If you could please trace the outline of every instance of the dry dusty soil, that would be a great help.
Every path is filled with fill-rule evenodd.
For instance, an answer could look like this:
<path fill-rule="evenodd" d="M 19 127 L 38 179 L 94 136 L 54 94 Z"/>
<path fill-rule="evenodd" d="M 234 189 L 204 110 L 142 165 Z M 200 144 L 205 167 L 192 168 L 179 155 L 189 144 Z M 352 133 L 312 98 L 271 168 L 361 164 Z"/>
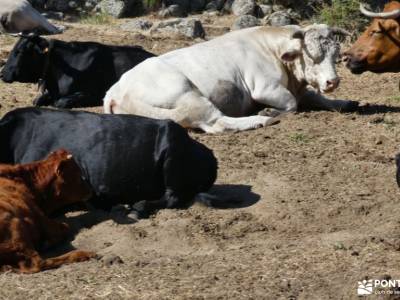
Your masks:
<path fill-rule="evenodd" d="M 33 275 L 0 274 L 0 299 L 357 299 L 357 281 L 364 279 L 400 279 L 400 193 L 395 181 L 394 155 L 399 152 L 400 130 L 400 109 L 399 76 L 395 74 L 376 75 L 370 73 L 355 77 L 340 65 L 341 87 L 331 97 L 361 101 L 359 112 L 347 113 L 316 111 L 305 111 L 289 115 L 273 126 L 245 132 L 214 135 L 191 133 L 193 137 L 213 149 L 219 161 L 219 176 L 213 191 L 222 196 L 236 200 L 235 208 L 219 209 L 206 207 L 196 204 L 187 210 L 163 210 L 150 218 L 126 225 L 114 214 L 97 211 L 69 213 L 66 218 L 78 232 L 67 247 L 91 250 L 103 255 L 106 259 L 70 265 Z M 72 22 L 65 34 L 56 37 L 65 40 L 94 40 L 108 43 L 141 45 L 152 52 L 161 53 L 201 41 L 176 37 L 124 32 L 115 25 L 85 25 Z M 38 90 L 33 84 L 0 84 L 0 116 L 15 108 L 30 105 Z M 16 40 L 10 37 L 0 36 L 0 59 L 5 59 Z M 218 34 L 224 31 L 223 25 L 205 21 L 210 34 Z M 395 299 L 395 296 L 371 295 L 366 299 Z M 110 263 L 113 254 L 119 256 L 124 263 Z M 91 109 L 100 112 L 101 108 Z"/>

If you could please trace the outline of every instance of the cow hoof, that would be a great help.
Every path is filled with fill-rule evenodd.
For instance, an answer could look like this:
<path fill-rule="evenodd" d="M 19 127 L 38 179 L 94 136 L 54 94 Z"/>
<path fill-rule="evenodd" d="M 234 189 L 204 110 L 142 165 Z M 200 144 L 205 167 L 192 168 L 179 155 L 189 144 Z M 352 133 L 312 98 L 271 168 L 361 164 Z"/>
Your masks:
<path fill-rule="evenodd" d="M 135 203 L 132 207 L 132 211 L 128 214 L 133 216 L 135 215 L 138 219 L 142 219 L 149 218 L 150 214 L 146 209 L 146 201 L 142 201 Z"/>
<path fill-rule="evenodd" d="M 349 102 L 345 105 L 344 110 L 346 112 L 353 112 L 358 111 L 359 106 L 359 102 L 357 101 L 347 101 Z"/>
<path fill-rule="evenodd" d="M 258 112 L 258 115 L 261 116 L 266 116 L 274 118 L 275 117 L 279 116 L 281 113 L 280 111 L 272 108 L 266 108 Z"/>

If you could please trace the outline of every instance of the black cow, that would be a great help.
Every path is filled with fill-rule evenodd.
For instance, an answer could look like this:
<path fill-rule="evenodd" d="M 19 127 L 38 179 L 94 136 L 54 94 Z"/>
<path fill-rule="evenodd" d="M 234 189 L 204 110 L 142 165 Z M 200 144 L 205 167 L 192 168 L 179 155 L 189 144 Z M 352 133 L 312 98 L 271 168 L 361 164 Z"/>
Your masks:
<path fill-rule="evenodd" d="M 102 105 L 102 101 L 106 91 L 120 78 L 122 74 L 146 59 L 155 56 L 140 47 L 128 46 L 115 46 L 105 45 L 93 42 L 66 42 L 58 40 L 47 40 L 38 36 L 27 36 L 20 39 L 12 50 L 6 63 L 0 74 L 3 81 L 9 83 L 16 81 L 20 82 L 39 83 L 42 95 L 34 100 L 34 104 L 38 106 L 51 105 L 61 108 L 84 107 Z"/>
<path fill-rule="evenodd" d="M 107 115 L 75 111 L 61 111 L 39 108 L 22 108 L 7 113 L 0 121 L 0 163 L 26 163 L 41 159 L 56 149 L 63 148 L 71 153 L 82 169 L 84 175 L 91 184 L 96 195 L 92 203 L 101 208 L 108 208 L 118 203 L 135 204 L 134 207 L 143 217 L 161 208 L 176 208 L 189 206 L 195 197 L 211 204 L 215 197 L 204 193 L 210 189 L 216 179 L 217 173 L 217 161 L 211 150 L 189 137 L 185 129 L 170 120 L 155 120 L 137 116 L 119 115 Z"/>

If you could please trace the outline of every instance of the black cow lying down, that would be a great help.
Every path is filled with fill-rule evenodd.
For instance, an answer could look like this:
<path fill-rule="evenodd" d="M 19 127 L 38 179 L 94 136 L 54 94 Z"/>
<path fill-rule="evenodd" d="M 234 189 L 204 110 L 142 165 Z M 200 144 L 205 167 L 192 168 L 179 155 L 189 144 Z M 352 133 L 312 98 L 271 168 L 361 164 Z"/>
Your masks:
<path fill-rule="evenodd" d="M 97 106 L 102 105 L 105 93 L 114 83 L 118 81 L 121 75 L 146 59 L 155 56 L 138 46 L 113 46 L 92 42 L 66 42 L 58 40 L 47 40 L 38 36 L 27 36 L 20 39 L 12 50 L 6 63 L 0 74 L 0 78 L 5 82 L 10 83 L 14 82 L 39 83 L 42 95 L 34 100 L 34 104 L 38 106 L 45 106 L 50 105 L 61 108 Z"/>
<path fill-rule="evenodd" d="M 61 111 L 39 108 L 22 108 L 7 113 L 0 121 L 0 163 L 24 163 L 42 159 L 56 149 L 63 148 L 72 153 L 82 170 L 85 177 L 93 187 L 96 196 L 92 203 L 99 207 L 108 208 L 118 203 L 133 204 L 140 216 L 146 216 L 161 208 L 177 208 L 189 206 L 195 197 L 210 203 L 216 197 L 203 193 L 210 189 L 216 179 L 217 173 L 217 161 L 211 150 L 191 138 L 181 126 L 169 120 L 155 120 L 137 116 L 119 115 L 107 115 L 74 111 Z"/>

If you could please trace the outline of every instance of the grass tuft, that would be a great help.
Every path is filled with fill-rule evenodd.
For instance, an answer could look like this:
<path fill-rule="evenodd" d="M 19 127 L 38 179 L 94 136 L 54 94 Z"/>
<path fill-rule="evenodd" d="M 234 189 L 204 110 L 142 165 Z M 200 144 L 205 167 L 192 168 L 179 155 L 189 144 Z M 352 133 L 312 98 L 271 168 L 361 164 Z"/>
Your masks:
<path fill-rule="evenodd" d="M 108 14 L 106 13 L 95 13 L 97 14 L 90 15 L 86 15 L 82 17 L 80 21 L 82 24 L 97 25 L 104 25 L 111 24 L 114 22 L 114 18 Z"/>

